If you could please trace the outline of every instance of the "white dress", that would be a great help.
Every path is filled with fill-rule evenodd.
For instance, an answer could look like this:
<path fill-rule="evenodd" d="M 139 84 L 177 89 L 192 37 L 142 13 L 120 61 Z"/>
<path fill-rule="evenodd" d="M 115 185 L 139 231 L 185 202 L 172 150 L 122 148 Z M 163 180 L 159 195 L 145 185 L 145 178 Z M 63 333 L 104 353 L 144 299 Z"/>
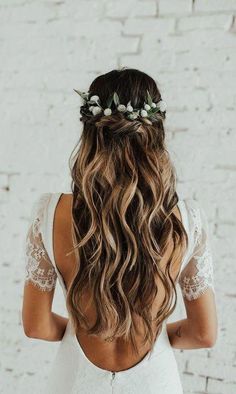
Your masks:
<path fill-rule="evenodd" d="M 148 353 L 139 363 L 129 369 L 117 372 L 112 372 L 101 368 L 95 365 L 88 359 L 75 335 L 72 330 L 70 319 L 48 375 L 47 385 L 43 391 L 44 394 L 122 394 L 182 394 L 183 390 L 175 357 L 167 333 L 165 321 L 161 333 L 157 338 L 152 351 Z M 26 235 L 25 254 L 26 260 L 25 281 L 34 283 L 40 291 L 50 291 L 55 287 L 58 279 L 66 298 L 66 288 L 62 277 L 56 265 L 53 253 L 52 233 L 55 208 L 62 193 L 43 193 L 35 202 L 31 213 L 30 226 Z M 178 202 L 183 224 L 189 237 L 189 245 L 182 262 L 178 280 L 183 296 L 190 300 L 194 300 L 203 294 L 210 287 L 214 292 L 212 257 L 209 243 L 208 228 L 206 214 L 196 201 L 192 199 L 185 199 Z"/>

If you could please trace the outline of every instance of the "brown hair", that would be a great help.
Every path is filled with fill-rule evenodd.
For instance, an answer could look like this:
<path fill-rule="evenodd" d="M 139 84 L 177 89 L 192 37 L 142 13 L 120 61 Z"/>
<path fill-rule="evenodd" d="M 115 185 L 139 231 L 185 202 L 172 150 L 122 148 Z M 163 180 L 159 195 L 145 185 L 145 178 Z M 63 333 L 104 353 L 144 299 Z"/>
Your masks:
<path fill-rule="evenodd" d="M 155 332 L 160 330 L 163 320 L 171 314 L 176 305 L 177 295 L 174 281 L 171 275 L 172 266 L 181 261 L 187 241 L 187 235 L 182 224 L 174 214 L 173 209 L 178 201 L 175 172 L 165 145 L 165 133 L 163 123 L 166 113 L 157 113 L 155 121 L 148 125 L 144 119 L 128 120 L 112 106 L 113 112 L 109 117 L 101 113 L 88 118 L 82 114 L 83 130 L 78 144 L 70 159 L 73 198 L 72 213 L 73 229 L 77 262 L 77 270 L 67 296 L 67 306 L 75 329 L 79 326 L 86 328 L 88 334 L 105 336 L 109 339 L 122 336 L 126 340 L 130 339 L 134 350 L 139 353 L 135 339 L 135 333 L 138 328 L 135 323 L 134 314 L 141 319 L 146 332 L 144 342 L 149 341 L 153 347 L 155 339 Z M 132 107 L 142 108 L 148 90 L 153 101 L 158 102 L 161 98 L 156 82 L 147 74 L 136 69 L 123 68 L 119 70 L 113 70 L 96 78 L 89 87 L 89 96 L 98 95 L 103 108 L 106 108 L 107 97 L 116 91 L 122 104 L 126 104 L 131 100 Z M 81 306 L 81 301 L 88 288 L 96 310 L 96 321 L 91 327 Z M 160 284 L 164 289 L 165 296 L 157 314 L 153 320 L 151 308 L 158 294 Z M 164 268 L 160 265 L 167 248 L 171 244 L 174 246 Z"/>

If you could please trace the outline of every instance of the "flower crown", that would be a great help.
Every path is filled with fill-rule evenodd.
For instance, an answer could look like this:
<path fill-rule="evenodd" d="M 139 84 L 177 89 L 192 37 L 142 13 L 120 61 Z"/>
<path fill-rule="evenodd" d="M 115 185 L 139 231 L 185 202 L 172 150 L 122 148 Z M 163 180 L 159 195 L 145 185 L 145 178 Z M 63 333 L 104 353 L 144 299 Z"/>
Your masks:
<path fill-rule="evenodd" d="M 165 102 L 161 98 L 157 103 L 153 102 L 149 92 L 147 89 L 147 104 L 145 101 L 142 108 L 133 108 L 130 100 L 127 105 L 121 104 L 117 92 L 112 93 L 106 102 L 106 108 L 101 107 L 100 99 L 98 95 L 94 95 L 89 98 L 89 92 L 82 92 L 78 90 L 72 89 L 79 94 L 83 101 L 83 105 L 82 105 L 80 110 L 81 114 L 85 115 L 89 117 L 98 115 L 98 114 L 102 113 L 106 116 L 110 116 L 113 112 L 111 108 L 113 101 L 117 110 L 122 113 L 130 120 L 134 120 L 138 118 L 149 118 L 152 120 L 156 120 L 155 115 L 158 112 L 162 113 L 165 112 L 167 107 Z"/>

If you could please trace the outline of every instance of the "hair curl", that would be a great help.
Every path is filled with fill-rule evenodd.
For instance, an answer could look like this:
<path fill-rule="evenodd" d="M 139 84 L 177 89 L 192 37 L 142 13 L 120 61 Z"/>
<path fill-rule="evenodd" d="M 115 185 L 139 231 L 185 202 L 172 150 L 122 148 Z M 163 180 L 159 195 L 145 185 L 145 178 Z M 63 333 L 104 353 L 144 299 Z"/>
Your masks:
<path fill-rule="evenodd" d="M 152 125 L 144 119 L 129 121 L 120 113 L 114 113 L 110 117 L 99 114 L 89 119 L 82 117 L 83 129 L 78 145 L 70 158 L 70 164 L 72 180 L 73 205 L 72 210 L 73 234 L 77 259 L 77 270 L 67 294 L 67 307 L 75 329 L 81 326 L 91 335 L 98 335 L 107 339 L 122 337 L 126 340 L 130 339 L 134 350 L 138 354 L 135 336 L 142 322 L 145 332 L 144 342 L 149 341 L 152 346 L 165 318 L 169 316 L 175 308 L 177 296 L 175 282 L 171 273 L 173 266 L 180 263 L 188 240 L 186 232 L 182 224 L 174 214 L 173 210 L 178 201 L 175 172 L 165 145 L 165 133 L 163 123 L 163 115 L 158 114 L 156 120 Z M 117 91 L 123 103 L 130 101 L 136 108 L 143 104 L 147 88 L 154 101 L 159 101 L 161 96 L 155 81 L 148 75 L 138 70 L 122 68 L 99 76 L 92 82 L 89 92 L 99 95 L 102 104 L 113 91 Z M 96 320 L 94 324 L 89 324 L 89 320 L 81 304 L 83 297 L 88 291 L 96 313 Z M 165 294 L 157 314 L 153 317 L 152 307 L 162 285 Z M 167 250 L 172 245 L 171 252 L 165 265 L 161 264 Z M 140 319 L 139 325 L 136 318 Z"/>

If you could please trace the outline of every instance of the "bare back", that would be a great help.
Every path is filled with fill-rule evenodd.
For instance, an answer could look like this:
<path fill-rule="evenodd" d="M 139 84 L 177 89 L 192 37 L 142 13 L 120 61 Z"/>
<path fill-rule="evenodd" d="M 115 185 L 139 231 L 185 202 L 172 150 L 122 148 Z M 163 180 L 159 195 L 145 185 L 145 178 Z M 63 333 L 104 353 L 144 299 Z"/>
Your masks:
<path fill-rule="evenodd" d="M 118 371 L 130 368 L 139 362 L 150 351 L 150 346 L 147 344 L 141 347 L 141 343 L 143 340 L 144 332 L 141 324 L 139 324 L 140 330 L 136 337 L 137 345 L 140 350 L 140 354 L 139 358 L 133 353 L 131 343 L 127 343 L 121 337 L 111 342 L 107 342 L 98 337 L 92 336 L 88 336 L 82 327 L 77 334 L 81 346 L 86 356 L 92 363 L 101 368 L 108 370 L 114 370 Z M 64 280 L 66 288 L 68 289 L 72 281 L 76 266 L 76 262 L 74 254 L 66 255 L 73 247 L 73 243 L 71 234 L 72 222 L 72 194 L 61 194 L 55 210 L 53 228 L 53 246 L 55 261 L 58 268 Z M 88 307 L 89 293 L 88 298 L 83 301 L 86 312 L 86 316 L 91 324 L 95 322 L 96 316 L 95 306 L 92 304 Z M 158 296 L 153 305 L 153 313 L 156 314 L 164 297 L 164 289 L 160 282 L 159 287 Z M 172 268 L 172 276 L 174 281 L 179 271 L 181 262 L 177 266 Z M 171 244 L 162 261 L 164 267 L 172 250 Z M 179 220 L 182 221 L 181 215 L 177 206 L 173 211 Z M 134 318 L 138 318 L 136 315 Z"/>

